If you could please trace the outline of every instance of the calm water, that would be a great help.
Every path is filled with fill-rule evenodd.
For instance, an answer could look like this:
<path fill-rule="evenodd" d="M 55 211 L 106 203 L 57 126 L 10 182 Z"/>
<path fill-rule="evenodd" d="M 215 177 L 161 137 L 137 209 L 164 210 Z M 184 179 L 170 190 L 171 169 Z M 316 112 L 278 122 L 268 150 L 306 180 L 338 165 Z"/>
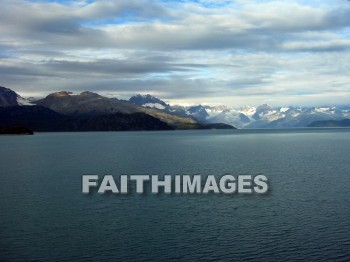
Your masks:
<path fill-rule="evenodd" d="M 281 261 L 285 260 L 350 261 L 350 129 L 308 130 L 248 130 L 144 132 L 98 133 L 44 133 L 33 136 L 0 136 L 0 261 L 90 261 L 199 260 L 256 260 Z M 269 178 L 270 192 L 266 195 L 150 195 L 82 195 L 81 190 L 81 174 L 146 174 L 212 174 L 220 176 L 225 173 L 238 174 L 263 174 Z"/>

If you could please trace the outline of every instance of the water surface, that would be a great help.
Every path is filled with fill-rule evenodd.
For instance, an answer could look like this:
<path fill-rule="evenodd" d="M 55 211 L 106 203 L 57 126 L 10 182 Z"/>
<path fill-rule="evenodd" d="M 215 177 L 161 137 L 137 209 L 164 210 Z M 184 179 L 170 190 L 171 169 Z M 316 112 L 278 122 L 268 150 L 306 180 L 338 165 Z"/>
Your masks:
<path fill-rule="evenodd" d="M 231 130 L 140 132 L 39 133 L 32 136 L 0 136 L 0 261 L 91 261 L 200 260 L 232 260 L 281 261 L 285 260 L 350 261 L 350 211 L 349 206 L 350 186 L 350 129 L 296 129 L 292 130 Z M 224 195 L 220 194 L 198 195 L 136 195 L 82 195 L 81 190 L 81 178 L 83 174 L 111 175 L 130 174 L 195 174 L 220 176 L 226 173 L 239 174 L 262 174 L 268 177 L 270 189 L 267 195 Z"/>

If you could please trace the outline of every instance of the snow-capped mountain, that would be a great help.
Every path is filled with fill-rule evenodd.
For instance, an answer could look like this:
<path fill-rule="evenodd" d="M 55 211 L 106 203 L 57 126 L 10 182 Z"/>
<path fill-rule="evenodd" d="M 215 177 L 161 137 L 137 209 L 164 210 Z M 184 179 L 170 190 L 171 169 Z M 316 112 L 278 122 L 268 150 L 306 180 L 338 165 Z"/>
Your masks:
<path fill-rule="evenodd" d="M 2 87 L 0 85 L 0 107 L 14 106 L 21 105 L 33 105 L 30 100 L 27 99 L 22 97 L 15 92 L 8 88 Z"/>
<path fill-rule="evenodd" d="M 247 105 L 239 108 L 236 108 L 224 105 L 215 106 L 203 105 L 186 106 L 178 105 L 171 105 L 156 97 L 151 95 L 135 95 L 128 100 L 110 99 L 101 96 L 90 92 L 84 92 L 79 95 L 75 95 L 65 92 L 58 92 L 50 95 L 45 99 L 35 101 L 35 99 L 25 99 L 10 89 L 4 87 L 0 87 L 0 107 L 16 106 L 37 104 L 47 106 L 44 102 L 52 98 L 81 99 L 88 97 L 90 102 L 89 106 L 80 108 L 88 111 L 99 112 L 114 109 L 119 112 L 129 113 L 143 111 L 159 118 L 167 120 L 171 119 L 176 122 L 184 119 L 188 122 L 197 122 L 205 124 L 218 123 L 228 124 L 240 128 L 280 128 L 305 127 L 317 121 L 337 121 L 345 119 L 350 119 L 350 106 L 293 107 L 275 107 L 265 104 L 255 107 Z M 76 107 L 78 104 L 72 109 L 75 113 L 79 111 Z M 95 103 L 91 103 L 91 96 L 95 99 Z M 48 107 L 61 104 L 54 103 Z M 98 108 L 96 103 L 99 103 Z"/>
<path fill-rule="evenodd" d="M 318 107 L 273 107 L 267 104 L 263 104 L 257 107 L 247 105 L 239 108 L 236 108 L 224 105 L 215 106 L 201 105 L 190 106 L 170 105 L 160 99 L 150 95 L 137 95 L 130 98 L 129 102 L 146 107 L 156 108 L 175 115 L 184 116 L 188 116 L 201 122 L 208 123 L 225 123 L 240 128 L 278 128 L 301 127 L 305 127 L 316 121 L 333 120 L 340 120 L 350 118 L 350 106 L 332 107 L 328 106 Z"/>
<path fill-rule="evenodd" d="M 143 106 L 143 107 L 154 108 L 163 110 L 170 107 L 169 105 L 160 99 L 154 96 L 150 95 L 149 94 L 145 95 L 138 94 L 138 95 L 133 96 L 127 101 L 133 104 Z"/>
<path fill-rule="evenodd" d="M 212 107 L 208 108 L 209 117 L 205 120 L 208 122 L 220 122 L 230 124 L 240 128 L 277 128 L 300 127 L 305 127 L 315 121 L 330 120 L 340 120 L 350 118 L 350 108 L 338 109 L 335 107 L 313 107 L 309 108 L 293 107 L 280 107 L 274 108 L 268 105 L 264 104 L 255 108 L 246 106 L 238 109 L 230 108 L 226 108 L 225 110 L 217 109 Z"/>
<path fill-rule="evenodd" d="M 205 121 L 209 116 L 209 115 L 205 107 L 201 105 L 197 105 L 199 106 L 191 106 L 186 108 L 186 114 L 187 114 L 191 116 L 200 121 Z"/>
<path fill-rule="evenodd" d="M 126 102 L 147 108 L 157 109 L 161 111 L 163 111 L 172 115 L 183 117 L 190 117 L 194 119 L 202 122 L 206 122 L 207 115 L 203 117 L 196 111 L 201 108 L 199 107 L 201 106 L 194 106 L 194 108 L 181 106 L 182 105 L 176 105 L 172 106 L 160 99 L 156 97 L 149 94 L 143 95 L 139 94 L 134 96 L 133 96 L 128 100 Z"/>

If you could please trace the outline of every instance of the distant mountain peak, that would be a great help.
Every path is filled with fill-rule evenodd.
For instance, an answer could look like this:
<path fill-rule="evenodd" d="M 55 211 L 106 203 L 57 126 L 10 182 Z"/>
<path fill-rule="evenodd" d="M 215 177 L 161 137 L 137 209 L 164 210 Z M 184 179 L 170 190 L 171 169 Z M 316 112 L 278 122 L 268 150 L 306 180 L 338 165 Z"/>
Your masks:
<path fill-rule="evenodd" d="M 93 92 L 87 91 L 82 92 L 79 94 L 74 94 L 73 92 L 67 91 L 58 91 L 60 92 L 55 92 L 48 95 L 48 97 L 59 97 L 76 96 L 101 96 L 98 94 Z"/>
<path fill-rule="evenodd" d="M 23 98 L 15 92 L 8 88 L 0 86 L 0 107 L 21 106 L 31 105 L 35 104 L 44 106 L 64 115 L 73 116 L 77 116 L 82 118 L 87 117 L 118 113 L 130 114 L 140 112 L 148 114 L 174 126 L 185 124 L 204 123 L 223 123 L 235 126 L 241 128 L 275 128 L 304 127 L 316 121 L 338 121 L 344 119 L 350 119 L 350 105 L 336 106 L 327 105 L 308 107 L 292 106 L 280 107 L 273 107 L 265 103 L 257 107 L 247 105 L 239 108 L 230 107 L 225 105 L 209 105 L 201 104 L 190 106 L 170 105 L 157 97 L 150 94 L 139 94 L 132 96 L 128 101 L 110 98 L 88 91 L 74 94 L 68 91 L 62 91 L 50 94 L 45 98 L 36 100 Z"/>
<path fill-rule="evenodd" d="M 67 91 L 58 91 L 60 92 L 55 92 L 48 95 L 48 96 L 55 97 L 62 97 L 69 96 L 74 93 Z"/>
<path fill-rule="evenodd" d="M 10 89 L 2 86 L 1 86 L 0 87 L 0 92 L 15 92 Z"/>
<path fill-rule="evenodd" d="M 197 105 L 199 106 L 191 106 L 187 108 L 187 110 L 188 114 L 192 116 L 201 121 L 205 121 L 206 118 L 210 116 L 209 115 L 205 107 L 201 105 Z"/>
<path fill-rule="evenodd" d="M 273 108 L 269 105 L 265 103 L 257 107 L 257 110 L 267 110 L 265 109 L 269 110 L 272 110 Z"/>
<path fill-rule="evenodd" d="M 130 97 L 129 102 L 136 105 L 152 107 L 159 108 L 166 108 L 170 106 L 162 100 L 152 95 L 148 94 L 144 95 L 140 94 L 137 94 L 137 95 Z"/>
<path fill-rule="evenodd" d="M 157 98 L 155 96 L 148 94 L 143 94 L 145 95 L 141 94 L 134 95 L 137 97 L 152 98 Z"/>
<path fill-rule="evenodd" d="M 16 106 L 19 105 L 19 101 L 24 99 L 20 97 L 17 93 L 10 89 L 5 87 L 0 86 L 0 107 Z"/>
<path fill-rule="evenodd" d="M 83 91 L 85 92 L 81 92 L 80 95 L 83 96 L 101 96 L 98 94 L 93 92 L 87 91 Z"/>

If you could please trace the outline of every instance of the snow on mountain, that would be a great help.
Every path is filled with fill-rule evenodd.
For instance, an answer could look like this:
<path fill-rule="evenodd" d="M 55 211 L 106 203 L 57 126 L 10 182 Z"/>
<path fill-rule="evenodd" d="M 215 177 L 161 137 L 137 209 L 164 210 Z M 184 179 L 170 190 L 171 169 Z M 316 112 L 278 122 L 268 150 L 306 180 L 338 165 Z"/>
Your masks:
<path fill-rule="evenodd" d="M 1 107 L 14 106 L 18 105 L 17 100 L 17 96 L 18 96 L 16 92 L 15 92 L 10 89 L 0 86 L 0 105 Z"/>
<path fill-rule="evenodd" d="M 248 105 L 245 106 L 240 108 L 239 111 L 243 114 L 249 117 L 252 117 L 256 112 L 256 108 Z"/>
<path fill-rule="evenodd" d="M 133 96 L 128 100 L 130 103 L 146 107 L 162 109 L 168 108 L 170 106 L 162 100 L 154 96 L 150 95 L 149 94 L 145 95 L 138 94 L 138 95 Z"/>
<path fill-rule="evenodd" d="M 212 116 L 206 120 L 210 123 L 218 123 L 216 122 L 224 123 L 228 124 L 229 123 L 234 126 L 240 128 L 242 128 L 246 126 L 251 121 L 250 118 L 243 114 L 235 110 L 228 110 L 214 116 Z"/>
<path fill-rule="evenodd" d="M 18 104 L 19 105 L 21 106 L 26 105 L 34 105 L 31 101 L 27 99 L 22 97 L 19 95 L 18 94 L 16 100 Z"/>
<path fill-rule="evenodd" d="M 205 107 L 201 105 L 197 105 L 199 106 L 191 106 L 186 108 L 186 111 L 188 115 L 193 117 L 203 122 L 204 121 L 209 117 L 209 115 Z"/>
<path fill-rule="evenodd" d="M 274 114 L 275 114 L 278 112 L 272 108 L 272 107 L 267 104 L 264 104 L 257 107 L 256 110 L 255 114 L 252 116 L 255 120 L 259 120 L 265 118 L 275 118 Z"/>
<path fill-rule="evenodd" d="M 165 106 L 159 103 L 146 103 L 141 106 L 145 107 L 154 108 L 163 110 L 163 109 L 167 108 Z"/>
<path fill-rule="evenodd" d="M 2 87 L 0 85 L 0 107 L 14 106 L 23 105 L 34 105 L 27 99 L 22 97 L 12 90 L 8 88 Z"/>
<path fill-rule="evenodd" d="M 225 123 L 240 128 L 276 128 L 299 127 L 304 127 L 315 121 L 324 120 L 338 120 L 350 118 L 350 106 L 334 107 L 335 106 L 307 107 L 303 108 L 299 107 L 273 107 L 267 104 L 263 104 L 257 107 L 247 105 L 239 108 L 223 105 L 212 106 L 206 105 L 183 106 L 179 105 L 170 105 L 158 98 L 150 95 L 137 95 L 130 98 L 129 102 L 146 107 L 159 109 L 175 115 L 183 116 L 187 116 L 204 123 Z"/>
<path fill-rule="evenodd" d="M 264 104 L 257 107 L 246 106 L 236 109 L 232 107 L 224 106 L 202 106 L 182 107 L 184 111 L 186 114 L 206 123 L 218 123 L 218 122 L 232 125 L 239 128 L 277 128 L 300 127 L 305 127 L 315 121 L 326 120 L 340 120 L 350 118 L 350 107 L 341 107 L 341 109 L 334 107 L 312 107 L 308 108 L 292 107 L 272 107 L 266 104 Z M 177 105 L 177 111 L 181 107 Z"/>
<path fill-rule="evenodd" d="M 290 108 L 286 107 L 288 108 L 282 107 L 278 110 L 283 113 L 287 112 Z"/>
<path fill-rule="evenodd" d="M 239 128 L 278 128 L 301 127 L 305 127 L 316 121 L 327 121 L 332 120 L 337 121 L 345 119 L 350 119 L 350 106 L 340 106 L 300 107 L 273 107 L 267 104 L 263 104 L 257 107 L 247 105 L 239 108 L 236 108 L 224 105 L 213 106 L 205 105 L 183 106 L 181 105 L 170 105 L 155 96 L 149 95 L 140 95 L 140 94 L 130 98 L 128 101 L 122 101 L 125 105 L 135 104 L 146 108 L 144 110 L 152 110 L 157 109 L 155 112 L 161 111 L 174 117 L 182 117 L 191 118 L 202 123 L 222 123 L 232 125 Z M 27 99 L 22 97 L 8 88 L 0 87 L 0 106 L 4 107 L 18 105 L 32 105 L 38 102 L 33 99 Z M 57 92 L 47 97 L 59 97 L 74 96 L 71 92 Z M 97 102 L 103 98 L 99 95 L 89 92 L 83 92 L 78 97 L 94 96 Z"/>

